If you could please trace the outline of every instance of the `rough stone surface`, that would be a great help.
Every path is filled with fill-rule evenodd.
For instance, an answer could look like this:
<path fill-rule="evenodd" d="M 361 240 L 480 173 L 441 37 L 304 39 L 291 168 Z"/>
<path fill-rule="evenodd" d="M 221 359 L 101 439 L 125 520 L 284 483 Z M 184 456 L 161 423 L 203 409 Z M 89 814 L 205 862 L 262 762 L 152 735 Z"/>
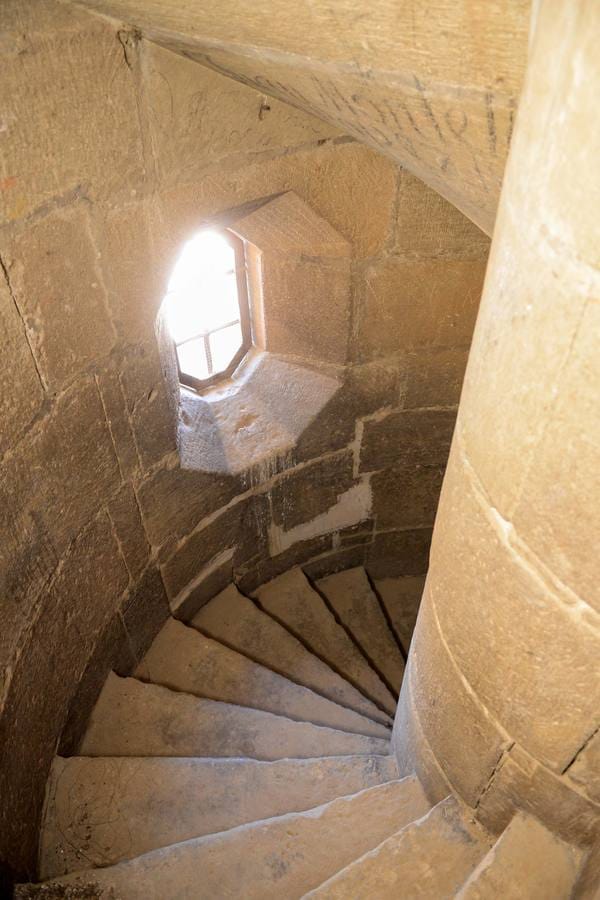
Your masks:
<path fill-rule="evenodd" d="M 307 896 L 317 898 L 379 897 L 383 900 L 393 900 L 401 893 L 416 897 L 453 897 L 471 869 L 487 849 L 483 833 L 479 834 L 467 825 L 455 800 L 448 797 L 421 819 L 409 825 L 345 868 Z"/>
<path fill-rule="evenodd" d="M 399 455 L 408 463 L 425 466 L 445 465 L 450 445 L 456 414 L 453 410 L 409 410 L 393 413 L 366 423 L 360 458 L 360 471 L 372 471 L 394 465 Z"/>
<path fill-rule="evenodd" d="M 268 615 L 257 608 L 252 601 L 230 586 L 201 609 L 192 620 L 192 624 L 202 632 L 295 682 L 301 684 L 339 704 L 354 710 L 372 719 L 387 723 L 389 719 L 325 663 L 306 649 L 294 636 Z"/>
<path fill-rule="evenodd" d="M 206 472 L 238 474 L 253 469 L 258 470 L 258 477 L 276 467 L 278 458 L 292 453 L 300 436 L 337 392 L 341 385 L 328 369 L 324 371 L 302 365 L 302 360 L 286 360 L 268 353 L 253 353 L 229 382 L 201 396 L 188 392 L 182 395 L 182 410 L 179 428 L 180 459 L 184 466 Z"/>
<path fill-rule="evenodd" d="M 562 840 L 581 846 L 590 846 L 598 842 L 600 834 L 600 806 L 587 798 L 578 790 L 574 790 L 568 780 L 555 775 L 516 744 L 501 762 L 480 802 L 477 812 L 477 819 L 493 833 L 499 833 L 508 825 L 516 809 L 522 810 L 534 817 Z"/>
<path fill-rule="evenodd" d="M 11 291 L 9 283 L 4 276 L 4 272 L 0 268 L 0 333 L 2 337 L 3 352 L 0 364 L 0 419 L 2 423 L 2 432 L 0 436 L 0 453 L 17 441 L 42 406 L 44 392 L 29 343 L 24 323 Z"/>
<path fill-rule="evenodd" d="M 574 612 L 571 597 L 557 586 L 540 577 L 515 533 L 489 506 L 473 478 L 467 461 L 453 453 L 446 474 L 442 501 L 444 521 L 451 514 L 454 526 L 441 532 L 434 546 L 427 587 L 439 620 L 441 631 L 464 678 L 484 705 L 506 731 L 541 762 L 560 772 L 569 764 L 594 729 L 600 704 L 600 682 L 598 678 L 598 637 Z M 495 665 L 484 665 L 485 656 L 492 653 Z M 562 703 L 569 696 L 578 698 L 576 702 Z M 526 627 L 515 627 L 515 623 L 526 623 Z"/>
<path fill-rule="evenodd" d="M 325 597 L 334 613 L 356 642 L 384 681 L 396 695 L 399 693 L 404 671 L 404 662 L 400 651 L 366 575 L 365 570 L 361 567 L 334 574 L 318 581 L 316 587 Z"/>
<path fill-rule="evenodd" d="M 122 900 L 166 896 L 175 882 L 181 897 L 190 898 L 198 891 L 198 872 L 202 871 L 202 890 L 209 896 L 236 894 L 242 882 L 247 900 L 261 900 L 283 896 L 300 897 L 359 855 L 379 843 L 383 838 L 425 812 L 428 805 L 417 782 L 408 779 L 373 787 L 350 796 L 337 799 L 304 813 L 290 814 L 233 829 L 224 834 L 192 840 L 111 868 L 67 876 L 60 881 L 69 884 L 85 883 L 90 874 L 103 890 L 102 897 L 109 897 L 112 889 Z"/>
<path fill-rule="evenodd" d="M 79 749 L 80 754 L 86 756 L 149 756 L 248 757 L 256 759 L 271 760 L 289 757 L 308 758 L 320 756 L 363 754 L 387 754 L 390 743 L 383 739 L 357 735 L 292 720 L 266 712 L 174 692 L 162 687 L 111 675 L 104 686 Z"/>
<path fill-rule="evenodd" d="M 337 623 L 320 596 L 313 590 L 300 569 L 293 569 L 255 591 L 262 608 L 282 623 L 314 653 L 331 666 L 389 714 L 393 715 L 395 708 L 395 699 L 341 626 Z"/>
<path fill-rule="evenodd" d="M 495 896 L 515 900 L 524 896 L 531 900 L 559 900 L 571 896 L 578 872 L 579 854 L 570 847 L 557 839 L 533 818 L 522 814 L 517 814 L 493 847 L 474 870 L 456 896 L 458 900 L 483 900 Z"/>
<path fill-rule="evenodd" d="M 96 251 L 90 229 L 88 212 L 84 206 L 77 206 L 72 210 L 59 211 L 42 220 L 20 235 L 7 252 L 7 269 L 15 297 L 22 312 L 28 335 L 46 384 L 53 390 L 60 388 L 67 380 L 110 351 L 116 337 L 106 309 L 106 297 L 100 271 L 96 263 Z"/>
<path fill-rule="evenodd" d="M 436 758 L 447 779 L 470 806 L 475 807 L 488 785 L 490 774 L 513 742 L 501 729 L 464 680 L 442 636 L 435 612 L 426 592 L 421 605 L 411 648 L 408 676 L 424 735 L 435 752 Z M 458 732 L 462 740 L 455 739 Z"/>
<path fill-rule="evenodd" d="M 164 626 L 134 673 L 140 679 L 197 696 L 262 710 L 293 719 L 356 733 L 389 738 L 389 732 L 386 728 L 333 703 L 303 686 L 298 685 L 225 646 L 172 619 Z"/>
<path fill-rule="evenodd" d="M 387 259 L 369 266 L 366 270 L 359 324 L 359 339 L 362 360 L 395 352 L 399 349 L 409 350 L 424 345 L 446 347 L 470 342 L 479 304 L 485 271 L 485 261 L 436 260 L 414 261 Z M 397 322 L 403 322 L 400 348 L 398 348 Z"/>
<path fill-rule="evenodd" d="M 425 582 L 425 576 L 404 576 L 406 577 L 388 578 L 375 580 L 374 584 L 388 616 L 392 627 L 407 655 L 416 621 Z"/>
<path fill-rule="evenodd" d="M 274 524 L 280 526 L 286 531 L 314 519 L 334 506 L 340 496 L 354 486 L 353 457 L 351 452 L 347 451 L 342 454 L 330 457 L 300 470 L 297 474 L 291 473 L 282 477 L 271 491 L 272 516 Z"/>
<path fill-rule="evenodd" d="M 281 760 L 267 763 L 254 760 L 141 758 L 57 758 L 54 762 L 49 785 L 41 851 L 40 876 L 45 879 L 91 866 L 106 866 L 176 842 L 224 831 L 245 823 L 308 809 L 334 799 L 397 778 L 395 759 L 390 756 L 347 756 L 305 760 Z"/>

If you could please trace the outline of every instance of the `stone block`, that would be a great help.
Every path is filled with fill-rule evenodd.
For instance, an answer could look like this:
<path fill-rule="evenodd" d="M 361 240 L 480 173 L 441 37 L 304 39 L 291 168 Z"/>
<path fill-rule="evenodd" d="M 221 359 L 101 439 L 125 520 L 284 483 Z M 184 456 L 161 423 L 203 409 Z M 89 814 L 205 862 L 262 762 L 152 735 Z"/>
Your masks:
<path fill-rule="evenodd" d="M 316 213 L 294 191 L 288 191 L 253 205 L 248 211 L 245 207 L 240 219 L 232 215 L 232 222 L 235 232 L 255 246 L 264 254 L 280 256 L 293 260 L 298 260 L 303 257 L 326 261 L 347 259 L 351 256 L 350 244 L 323 218 Z"/>
<path fill-rule="evenodd" d="M 226 550 L 233 550 L 234 567 L 244 566 L 254 557 L 260 559 L 266 556 L 266 540 L 268 504 L 263 494 L 246 499 L 231 506 L 203 527 L 190 534 L 178 547 L 174 554 L 162 567 L 162 573 L 169 597 L 172 600 L 191 583 L 212 561 Z"/>
<path fill-rule="evenodd" d="M 392 253 L 405 258 L 442 258 L 469 260 L 486 259 L 489 252 L 490 240 L 477 226 L 437 192 L 403 168 L 400 172 L 397 207 Z"/>
<path fill-rule="evenodd" d="M 137 448 L 130 421 L 125 397 L 122 389 L 119 372 L 113 366 L 108 366 L 96 374 L 96 380 L 104 409 L 105 416 L 107 421 L 123 479 L 125 480 L 138 473 L 140 463 Z"/>
<path fill-rule="evenodd" d="M 287 532 L 299 525 L 309 522 L 333 507 L 340 496 L 351 488 L 355 483 L 353 471 L 353 455 L 349 450 L 291 471 L 281 476 L 271 490 L 271 497 L 273 522 Z"/>
<path fill-rule="evenodd" d="M 156 340 L 152 342 L 132 348 L 124 358 L 120 378 L 126 400 L 129 417 L 143 473 L 170 453 L 176 451 L 176 419 L 163 375 Z"/>
<path fill-rule="evenodd" d="M 6 127 L 1 175 L 7 182 L 0 201 L 0 221 L 11 222 L 52 205 L 53 201 L 85 194 L 90 198 L 123 196 L 143 181 L 144 171 L 134 81 L 116 34 L 116 26 L 75 11 L 66 12 L 58 3 L 22 4 L 17 15 L 8 19 L 7 49 L 0 59 L 1 106 Z"/>
<path fill-rule="evenodd" d="M 598 806 L 570 786 L 565 778 L 556 775 L 535 760 L 517 744 L 503 759 L 477 810 L 477 819 L 490 831 L 497 834 L 506 828 L 518 808 L 534 816 L 556 835 L 567 842 L 585 846 L 593 845 L 600 835 Z"/>
<path fill-rule="evenodd" d="M 2 593 L 15 599 L 33 595 L 42 585 L 56 566 L 61 554 L 99 507 L 114 493 L 120 482 L 120 472 L 99 395 L 94 382 L 91 378 L 74 385 L 56 399 L 54 406 L 45 418 L 39 422 L 19 451 L 6 460 L 0 480 L 0 522 L 2 566 L 0 565 Z"/>
<path fill-rule="evenodd" d="M 569 351 L 569 357 L 556 388 L 558 398 L 535 451 L 513 514 L 513 524 L 520 537 L 554 574 L 583 600 L 600 613 L 600 596 L 597 559 L 584 535 L 600 535 L 600 511 L 597 492 L 598 480 L 598 443 L 600 439 L 600 416 L 597 387 L 600 382 L 600 302 L 588 303 Z"/>
<path fill-rule="evenodd" d="M 44 392 L 27 338 L 25 327 L 0 266 L 0 338 L 2 342 L 2 354 L 0 358 L 0 420 L 2 424 L 0 435 L 0 455 L 17 441 L 40 410 L 44 399 Z"/>
<path fill-rule="evenodd" d="M 44 597 L 44 602 L 14 669 L 0 724 L 0 787 L 2 791 L 1 832 L 7 837 L 4 852 L 26 869 L 33 851 L 31 843 L 35 838 L 43 801 L 46 778 L 71 701 L 98 639 L 117 609 L 128 580 L 127 572 L 107 516 L 101 513 L 71 546 L 60 571 Z"/>
<path fill-rule="evenodd" d="M 159 571 L 151 565 L 141 576 L 124 600 L 122 608 L 122 618 L 132 652 L 138 664 L 169 616 L 170 610 L 165 589 Z"/>
<path fill-rule="evenodd" d="M 235 573 L 235 583 L 243 593 L 251 593 L 258 587 L 298 565 L 303 566 L 315 557 L 320 557 L 333 549 L 333 534 L 325 534 L 302 541 L 297 542 L 282 553 L 270 557 L 266 556 L 252 565 L 244 567 L 239 573 Z"/>
<path fill-rule="evenodd" d="M 530 471 L 539 438 L 550 413 L 540 398 L 558 396 L 562 377 L 577 379 L 576 368 L 563 375 L 564 366 L 570 356 L 581 317 L 583 296 L 573 294 L 573 285 L 558 255 L 555 263 L 539 264 L 544 251 L 523 235 L 520 221 L 512 226 L 513 235 L 495 247 L 483 304 L 464 381 L 461 408 L 461 430 L 468 455 L 494 505 L 504 517 L 510 520 L 523 487 L 524 474 Z M 581 404 L 587 407 L 589 391 L 583 381 L 576 386 L 582 393 Z M 566 404 L 574 402 L 575 396 L 564 397 Z M 569 367 L 577 365 L 573 355 Z M 587 373 L 592 378 L 593 367 Z"/>
<path fill-rule="evenodd" d="M 263 296 L 266 349 L 272 352 L 343 365 L 347 362 L 350 319 L 350 261 L 282 257 L 274 253 L 263 255 Z"/>
<path fill-rule="evenodd" d="M 599 644 L 595 633 L 572 606 L 572 598 L 547 581 L 530 557 L 524 557 L 509 522 L 504 522 L 475 485 L 456 448 L 450 456 L 437 521 L 453 524 L 437 531 L 432 549 L 429 583 L 441 630 L 460 670 L 480 700 L 506 731 L 534 756 L 555 771 L 563 771 L 589 736 L 590 724 L 596 721 L 600 700 L 598 672 Z M 493 667 L 486 663 L 493 657 Z"/>
<path fill-rule="evenodd" d="M 370 415 L 383 408 L 397 406 L 400 393 L 401 374 L 398 365 L 392 362 L 377 361 L 369 364 L 353 366 L 346 369 L 342 386 L 301 435 L 294 450 L 294 459 L 298 462 L 310 460 L 347 446 L 355 440 L 356 419 Z"/>
<path fill-rule="evenodd" d="M 183 537 L 202 521 L 215 513 L 230 502 L 244 488 L 238 477 L 182 469 L 175 459 L 170 459 L 165 467 L 157 469 L 137 486 L 137 495 L 145 527 L 151 544 L 156 547 L 162 545 L 172 536 Z"/>
<path fill-rule="evenodd" d="M 127 567 L 132 579 L 136 579 L 145 567 L 149 559 L 150 549 L 143 525 L 135 494 L 130 484 L 125 484 L 108 504 L 108 512 Z"/>
<path fill-rule="evenodd" d="M 28 336 L 40 370 L 48 386 L 54 390 L 60 388 L 65 382 L 108 354 L 114 343 L 115 335 L 106 310 L 106 296 L 101 274 L 97 266 L 97 253 L 91 233 L 87 208 L 80 204 L 53 213 L 32 225 L 13 240 L 6 253 L 8 273 L 14 294 L 26 324 Z"/>
<path fill-rule="evenodd" d="M 371 263 L 363 271 L 359 291 L 360 303 L 358 316 L 357 339 L 361 359 L 366 360 L 423 346 L 449 347 L 466 345 L 470 343 L 479 305 L 485 271 L 485 261 L 439 260 L 401 260 L 391 258 Z"/>
<path fill-rule="evenodd" d="M 382 530 L 398 528 L 413 528 L 433 525 L 437 508 L 444 472 L 444 466 L 431 466 L 407 463 L 388 468 L 373 475 L 370 482 L 373 494 L 373 512 L 377 520 L 377 527 Z"/>
<path fill-rule="evenodd" d="M 442 771 L 455 790 L 470 806 L 475 807 L 503 753 L 512 744 L 507 735 L 502 733 L 463 679 L 443 640 L 432 605 L 425 591 L 421 604 L 417 622 L 411 645 L 411 689 L 423 732 Z"/>
<path fill-rule="evenodd" d="M 154 197 L 142 197 L 138 200 L 116 205 L 109 203 L 95 204 L 91 211 L 91 222 L 97 250 L 97 265 L 102 274 L 110 316 L 117 335 L 122 340 L 134 343 L 146 342 L 154 339 L 155 322 L 172 273 L 159 252 L 155 249 L 155 236 L 163 221 L 157 219 L 158 214 Z"/>
<path fill-rule="evenodd" d="M 330 552 L 323 555 L 312 561 L 305 563 L 302 568 L 306 575 L 314 581 L 347 569 L 363 565 L 365 560 L 366 550 L 365 546 L 359 544 Z"/>
<path fill-rule="evenodd" d="M 194 617 L 203 606 L 233 583 L 234 578 L 233 561 L 233 554 L 227 554 L 225 560 L 212 566 L 208 566 L 202 578 L 198 575 L 192 588 L 181 597 L 181 601 L 176 606 L 171 608 L 172 615 L 178 619 L 188 622 Z"/>
<path fill-rule="evenodd" d="M 458 407 L 465 370 L 469 353 L 467 347 L 446 349 L 435 348 L 422 348 L 417 351 L 407 354 L 403 361 L 404 368 L 403 389 L 403 404 L 406 409 L 433 407 Z"/>
<path fill-rule="evenodd" d="M 131 674 L 137 665 L 137 660 L 133 653 L 120 615 L 116 614 L 105 628 L 96 645 L 70 703 L 66 723 L 60 736 L 60 741 L 57 749 L 58 755 L 65 757 L 75 755 L 86 728 L 89 717 L 110 671 L 116 671 L 119 675 L 126 676 Z"/>
<path fill-rule="evenodd" d="M 341 132 L 325 122 L 220 74 L 150 42 L 143 44 L 147 109 L 155 151 L 159 161 L 161 182 L 179 184 L 195 179 L 211 166 L 245 160 L 256 154 L 286 151 L 291 147 L 337 136 Z"/>
<path fill-rule="evenodd" d="M 584 792 L 591 800 L 600 805 L 600 729 L 597 730 L 580 750 L 575 759 L 565 772 L 569 778 L 577 785 L 578 789 Z"/>
<path fill-rule="evenodd" d="M 455 410 L 410 410 L 394 412 L 382 417 L 378 417 L 365 423 L 360 454 L 360 472 L 374 471 L 397 465 L 445 466 L 449 452 L 456 416 Z"/>
<path fill-rule="evenodd" d="M 408 575 L 421 575 L 427 572 L 432 528 L 419 528 L 421 529 L 399 530 L 375 533 L 372 545 L 368 548 L 365 565 L 370 576 L 375 579 Z"/>
<path fill-rule="evenodd" d="M 411 660 L 409 660 L 404 676 L 393 729 L 392 743 L 400 778 L 409 776 L 416 773 L 430 802 L 435 804 L 452 794 L 452 788 L 441 769 L 431 748 L 423 732 L 411 690 Z"/>

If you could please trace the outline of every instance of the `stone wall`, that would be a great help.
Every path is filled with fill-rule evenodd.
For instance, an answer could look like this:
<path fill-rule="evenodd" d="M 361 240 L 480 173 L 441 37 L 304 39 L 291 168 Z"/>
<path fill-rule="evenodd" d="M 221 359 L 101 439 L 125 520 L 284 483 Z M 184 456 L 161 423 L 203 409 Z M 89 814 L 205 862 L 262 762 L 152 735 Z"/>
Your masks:
<path fill-rule="evenodd" d="M 0 320 L 5 343 L 0 366 L 0 528 L 1 580 L 0 855 L 6 866 L 23 877 L 35 872 L 36 837 L 47 770 L 54 752 L 71 750 L 108 669 L 129 673 L 176 602 L 180 615 L 202 602 L 232 576 L 246 589 L 300 561 L 315 575 L 364 561 L 375 575 L 425 572 L 429 540 L 486 262 L 488 241 L 476 228 L 415 178 L 320 121 L 144 41 L 135 33 L 49 0 L 4 2 L 0 87 Z M 158 309 L 180 247 L 202 220 L 234 205 L 291 188 L 352 244 L 352 304 L 342 390 L 305 433 L 284 466 L 269 475 L 218 476 L 180 468 L 174 413 L 165 384 L 154 329 Z M 360 484 L 369 501 L 339 515 L 340 498 Z"/>

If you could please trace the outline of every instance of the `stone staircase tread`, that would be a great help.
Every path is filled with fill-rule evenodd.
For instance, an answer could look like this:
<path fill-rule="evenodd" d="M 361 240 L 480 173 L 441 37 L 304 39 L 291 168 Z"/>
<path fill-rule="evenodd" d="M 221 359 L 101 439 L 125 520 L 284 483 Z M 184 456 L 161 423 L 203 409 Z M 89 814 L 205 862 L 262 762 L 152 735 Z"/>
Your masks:
<path fill-rule="evenodd" d="M 248 759 L 232 759 L 87 757 L 55 758 L 50 776 L 40 846 L 40 878 L 46 879 L 89 867 L 109 866 L 164 846 L 222 831 L 254 821 L 306 810 L 332 800 L 399 777 L 394 756 L 345 756 L 310 759 L 290 759 L 267 762 Z"/>
<path fill-rule="evenodd" d="M 395 634 L 407 655 L 409 648 L 426 577 L 422 576 L 402 576 L 379 579 L 374 579 L 374 586 L 381 600 Z"/>
<path fill-rule="evenodd" d="M 254 661 L 291 680 L 308 688 L 334 702 L 382 724 L 390 725 L 392 719 L 324 662 L 312 653 L 285 628 L 256 606 L 252 600 L 240 593 L 234 585 L 230 585 L 198 611 L 190 624 L 206 635 L 243 654 Z"/>
<path fill-rule="evenodd" d="M 398 696 L 404 672 L 404 661 L 395 637 L 389 626 L 377 596 L 371 586 L 364 567 L 356 567 L 327 576 L 317 581 L 316 586 L 325 597 L 337 617 L 361 649 L 385 683 Z"/>
<path fill-rule="evenodd" d="M 216 835 L 190 840 L 152 852 L 112 867 L 75 873 L 58 879 L 60 885 L 97 884 L 100 897 L 116 896 L 123 900 L 162 900 L 166 897 L 188 900 L 239 897 L 242 885 L 244 900 L 295 900 L 370 848 L 379 844 L 385 837 L 422 815 L 429 807 L 418 780 L 413 777 L 378 785 L 300 813 L 293 813 L 244 825 Z"/>
<path fill-rule="evenodd" d="M 245 757 L 268 760 L 356 754 L 388 754 L 390 746 L 389 740 L 354 734 L 304 722 L 299 722 L 271 713 L 193 696 L 157 685 L 143 683 L 134 678 L 121 678 L 111 673 L 93 710 L 87 730 L 79 748 L 80 756 L 158 756 Z"/>
<path fill-rule="evenodd" d="M 174 619 L 168 619 L 133 675 L 139 679 L 197 696 L 270 712 L 296 720 L 310 722 L 344 731 L 385 738 L 391 736 L 387 727 L 349 710 L 282 676 Z"/>
<path fill-rule="evenodd" d="M 396 700 L 341 625 L 336 620 L 321 596 L 312 588 L 303 572 L 298 568 L 294 568 L 257 589 L 255 593 L 262 608 L 287 628 L 313 652 L 392 716 L 395 710 Z"/>
<path fill-rule="evenodd" d="M 578 877 L 581 860 L 581 853 L 552 834 L 531 816 L 523 813 L 517 813 L 489 851 L 472 872 L 456 897 L 461 900 L 487 900 L 492 897 L 501 897 L 505 900 L 520 900 L 525 897 L 529 900 L 562 900 L 571 896 Z"/>
<path fill-rule="evenodd" d="M 457 801 L 449 796 L 418 820 L 404 826 L 377 846 L 355 860 L 317 888 L 305 894 L 306 900 L 339 900 L 375 898 L 379 900 L 395 900 L 399 897 L 421 898 L 427 900 L 451 900 L 469 873 L 485 854 L 489 846 L 483 833 L 479 835 L 467 824 Z"/>

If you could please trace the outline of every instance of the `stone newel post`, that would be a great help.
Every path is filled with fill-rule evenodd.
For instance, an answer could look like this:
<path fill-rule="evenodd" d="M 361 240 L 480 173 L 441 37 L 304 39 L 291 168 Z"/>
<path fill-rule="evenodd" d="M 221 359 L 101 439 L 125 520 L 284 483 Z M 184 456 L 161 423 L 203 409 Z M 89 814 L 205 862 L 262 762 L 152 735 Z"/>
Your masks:
<path fill-rule="evenodd" d="M 525 808 L 566 839 L 589 843 L 600 819 L 600 402 L 600 131 L 598 120 L 600 5 L 594 0 L 542 0 L 536 12 L 530 62 L 507 167 L 488 271 L 435 529 L 429 574 L 396 721 L 395 744 L 402 771 L 417 770 L 433 799 L 455 791 L 494 832 L 504 827 L 516 808 Z"/>

